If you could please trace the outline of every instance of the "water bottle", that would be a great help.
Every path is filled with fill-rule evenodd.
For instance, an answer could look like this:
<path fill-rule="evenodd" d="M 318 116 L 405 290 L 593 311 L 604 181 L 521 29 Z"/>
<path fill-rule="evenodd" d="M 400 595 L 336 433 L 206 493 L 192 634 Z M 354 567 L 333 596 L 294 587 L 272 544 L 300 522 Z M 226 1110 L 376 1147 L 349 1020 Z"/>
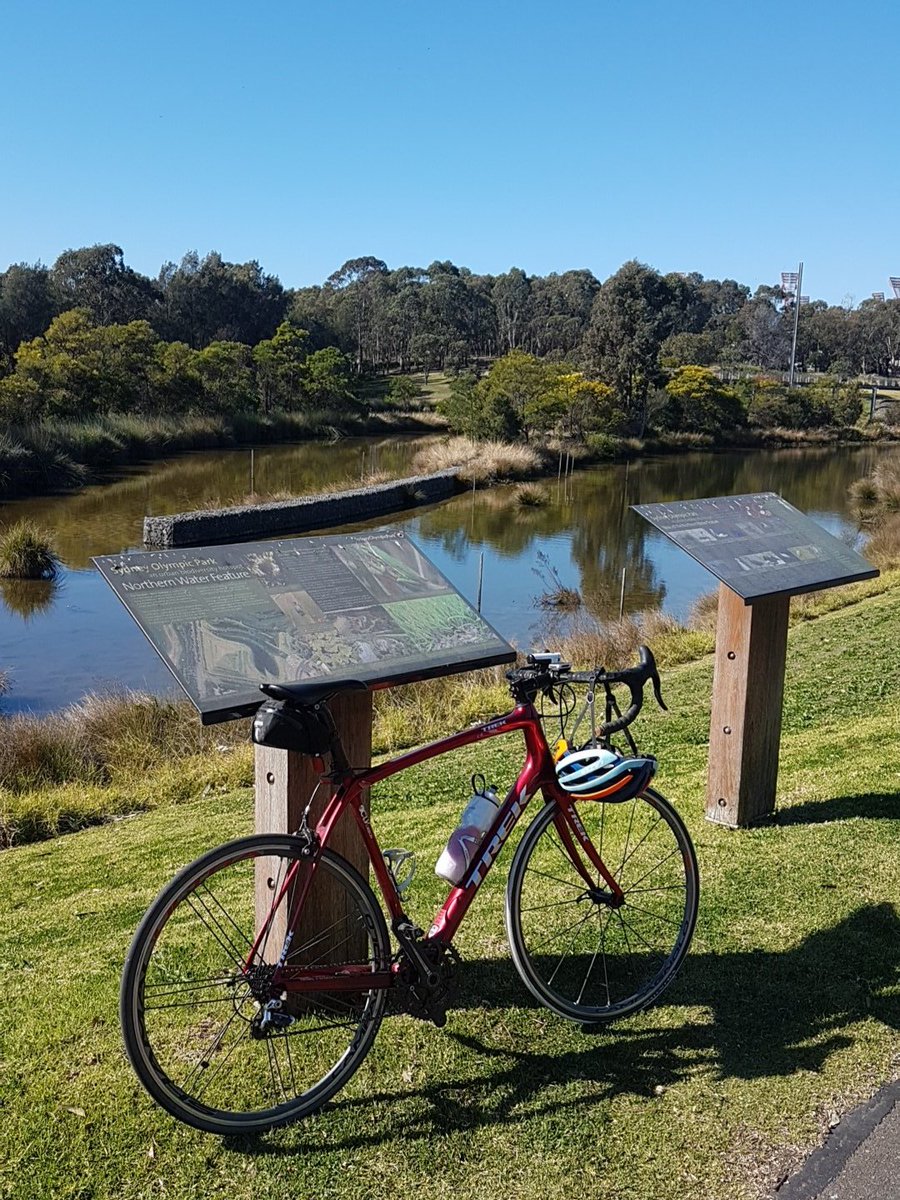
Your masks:
<path fill-rule="evenodd" d="M 435 874 L 454 886 L 458 885 L 471 865 L 486 833 L 493 823 L 500 805 L 500 800 L 494 786 L 486 787 L 484 776 L 474 774 L 471 780 L 473 791 L 456 828 L 451 835 L 435 866 Z"/>

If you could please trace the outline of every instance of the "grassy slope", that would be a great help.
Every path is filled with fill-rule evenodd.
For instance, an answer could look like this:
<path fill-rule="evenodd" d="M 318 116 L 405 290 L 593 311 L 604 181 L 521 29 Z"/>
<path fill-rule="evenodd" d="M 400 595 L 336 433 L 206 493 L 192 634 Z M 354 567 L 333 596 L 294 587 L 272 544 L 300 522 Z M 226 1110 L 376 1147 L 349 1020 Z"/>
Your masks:
<path fill-rule="evenodd" d="M 894 1073 L 899 1045 L 900 768 L 895 749 L 900 662 L 895 591 L 792 630 L 778 818 L 770 827 L 736 833 L 710 826 L 702 818 L 710 659 L 669 670 L 665 682 L 672 713 L 642 720 L 646 744 L 662 755 L 661 788 L 677 799 L 696 839 L 703 881 L 700 924 L 687 964 L 663 1004 L 598 1036 L 589 1036 L 533 1006 L 506 956 L 501 914 L 504 865 L 491 875 L 459 943 L 465 958 L 458 1005 L 443 1032 L 396 1016 L 388 1020 L 370 1057 L 348 1090 L 323 1114 L 251 1145 L 229 1145 L 179 1126 L 153 1107 L 124 1065 L 116 1024 L 116 980 L 132 929 L 157 889 L 183 861 L 250 826 L 253 797 L 244 788 L 0 855 L 0 1197 L 113 1197 L 359 1197 L 420 1192 L 430 1198 L 608 1195 L 621 1200 L 759 1196 L 816 1140 L 827 1121 Z M 424 919 L 440 895 L 430 868 L 467 792 L 465 775 L 475 767 L 502 781 L 514 747 L 423 770 L 377 796 L 373 812 L 384 845 L 409 845 L 421 853 L 413 913 Z"/>

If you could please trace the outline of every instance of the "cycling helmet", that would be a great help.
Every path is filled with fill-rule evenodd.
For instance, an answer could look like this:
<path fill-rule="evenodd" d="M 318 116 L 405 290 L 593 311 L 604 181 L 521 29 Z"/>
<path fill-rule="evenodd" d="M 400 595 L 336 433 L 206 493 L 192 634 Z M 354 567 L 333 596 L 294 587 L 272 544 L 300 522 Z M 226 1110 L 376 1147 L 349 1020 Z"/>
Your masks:
<path fill-rule="evenodd" d="M 598 746 L 588 746 L 575 750 L 560 743 L 556 749 L 556 772 L 558 781 L 562 789 L 579 799 L 601 799 L 609 801 L 623 801 L 638 795 L 647 787 L 655 772 L 656 760 L 651 757 L 624 758 L 615 752 Z"/>

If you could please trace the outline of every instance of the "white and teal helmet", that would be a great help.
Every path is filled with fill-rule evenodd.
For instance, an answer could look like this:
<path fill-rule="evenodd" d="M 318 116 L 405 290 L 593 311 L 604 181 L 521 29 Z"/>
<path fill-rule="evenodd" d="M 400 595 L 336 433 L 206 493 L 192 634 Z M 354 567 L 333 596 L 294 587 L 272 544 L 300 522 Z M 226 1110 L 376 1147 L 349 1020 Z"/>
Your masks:
<path fill-rule="evenodd" d="M 647 787 L 656 770 L 656 759 L 649 757 L 625 758 L 613 751 L 597 746 L 586 746 L 579 750 L 566 750 L 558 759 L 556 766 L 557 779 L 562 789 L 577 798 L 616 801 L 626 800 L 640 793 Z"/>

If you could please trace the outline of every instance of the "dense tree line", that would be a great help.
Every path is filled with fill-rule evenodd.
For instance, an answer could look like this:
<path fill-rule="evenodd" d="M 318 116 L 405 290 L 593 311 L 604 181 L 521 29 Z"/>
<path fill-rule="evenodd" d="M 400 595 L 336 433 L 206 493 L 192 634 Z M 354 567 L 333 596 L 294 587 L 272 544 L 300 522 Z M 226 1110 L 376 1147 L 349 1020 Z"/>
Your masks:
<path fill-rule="evenodd" d="M 454 393 L 457 417 L 468 404 L 486 427 L 528 434 L 564 422 L 573 434 L 613 408 L 623 429 L 641 435 L 649 422 L 666 424 L 693 412 L 693 427 L 710 423 L 706 408 L 724 405 L 728 420 L 786 408 L 784 396 L 753 383 L 752 394 L 738 395 L 740 414 L 720 386 L 705 375 L 706 400 L 689 403 L 666 389 L 676 371 L 713 367 L 734 377 L 783 370 L 788 365 L 794 314 L 791 300 L 777 287 L 750 288 L 733 280 L 708 280 L 697 274 L 663 274 L 632 260 L 601 284 L 587 269 L 532 277 L 516 267 L 501 275 L 480 275 L 447 261 L 393 270 L 374 256 L 350 260 L 319 286 L 289 290 L 256 263 L 230 264 L 214 253 L 165 264 L 154 280 L 130 268 L 119 246 L 102 245 L 63 252 L 52 266 L 15 264 L 0 275 L 0 412 L 7 421 L 84 416 L 115 409 L 148 412 L 297 408 L 348 403 L 357 378 L 369 374 L 444 369 L 460 379 Z M 797 361 L 803 370 L 827 373 L 832 400 L 840 381 L 865 373 L 890 374 L 900 359 L 900 302 L 869 300 L 852 309 L 816 302 L 801 309 Z M 798 423 L 817 423 L 832 403 L 819 398 L 803 411 L 781 411 Z M 504 370 L 514 395 L 505 399 L 488 365 L 511 357 Z M 537 403 L 528 391 L 540 375 L 545 390 Z"/>
<path fill-rule="evenodd" d="M 239 341 L 213 340 L 197 351 L 186 343 L 162 340 L 146 319 L 98 326 L 87 309 L 75 308 L 54 317 L 45 333 L 21 344 L 15 353 L 15 370 L 0 380 L 0 422 L 10 425 L 30 425 L 47 419 L 80 421 L 122 412 L 139 416 L 199 414 L 230 416 L 256 411 L 313 411 L 339 413 L 358 405 L 352 389 L 352 362 L 334 346 L 311 351 L 307 333 L 283 321 L 271 336 L 252 347 Z"/>

